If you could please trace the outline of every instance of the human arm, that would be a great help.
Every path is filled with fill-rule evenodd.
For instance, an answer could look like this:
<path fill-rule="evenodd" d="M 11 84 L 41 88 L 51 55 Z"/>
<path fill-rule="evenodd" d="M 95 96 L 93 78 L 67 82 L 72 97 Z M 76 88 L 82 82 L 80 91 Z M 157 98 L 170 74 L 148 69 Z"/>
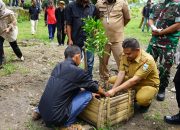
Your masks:
<path fill-rule="evenodd" d="M 124 26 L 126 26 L 129 22 L 131 18 L 130 17 L 130 13 L 128 5 L 128 2 L 125 0 L 123 4 L 122 13 L 123 11 L 124 21 Z"/>
<path fill-rule="evenodd" d="M 71 25 L 66 25 L 66 30 L 68 38 L 68 45 L 73 45 L 72 36 L 72 29 Z"/>
<path fill-rule="evenodd" d="M 8 27 L 3 30 L 3 32 L 9 33 L 12 28 L 17 25 L 17 21 L 15 16 L 13 15 L 15 14 L 11 14 L 10 17 L 11 23 L 8 24 Z"/>
<path fill-rule="evenodd" d="M 72 15 L 72 11 L 70 7 L 70 5 L 66 6 L 66 7 L 64 11 L 65 11 L 64 20 L 65 18 L 65 28 L 68 38 L 68 45 L 73 45 L 72 36 L 72 26 L 73 20 Z"/>
<path fill-rule="evenodd" d="M 125 71 L 120 71 L 118 74 L 117 78 L 112 88 L 115 88 L 120 85 L 123 81 L 125 77 Z"/>
<path fill-rule="evenodd" d="M 113 88 L 107 92 L 109 96 L 113 96 L 118 92 L 123 90 L 126 89 L 134 87 L 142 78 L 143 77 L 137 76 L 133 76 L 132 78 L 126 81 L 120 85 L 114 88 Z"/>
<path fill-rule="evenodd" d="M 152 35 L 158 35 L 156 36 L 166 35 L 172 33 L 173 33 L 178 30 L 180 29 L 180 22 L 179 22 L 177 23 L 176 23 L 172 25 L 165 29 L 160 30 L 162 31 L 156 32 L 152 32 Z"/>

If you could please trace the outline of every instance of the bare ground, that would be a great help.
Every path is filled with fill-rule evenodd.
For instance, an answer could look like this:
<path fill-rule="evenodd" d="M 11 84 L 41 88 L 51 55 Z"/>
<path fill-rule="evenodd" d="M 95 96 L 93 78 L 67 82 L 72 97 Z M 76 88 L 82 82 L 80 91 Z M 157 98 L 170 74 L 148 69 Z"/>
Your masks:
<path fill-rule="evenodd" d="M 50 130 L 45 127 L 42 120 L 35 122 L 31 120 L 31 114 L 34 107 L 38 102 L 51 71 L 58 62 L 63 60 L 64 57 L 63 54 L 65 46 L 59 46 L 59 48 L 56 44 L 46 45 L 42 43 L 38 43 L 33 41 L 33 42 L 25 44 L 29 46 L 21 46 L 21 50 L 22 50 L 25 58 L 25 62 L 20 62 L 14 58 L 9 62 L 16 66 L 16 71 L 12 74 L 0 77 L 0 130 Z M 163 116 L 169 114 L 177 114 L 178 110 L 177 104 L 175 98 L 175 94 L 169 91 L 173 86 L 172 80 L 175 72 L 175 65 L 172 70 L 171 78 L 171 82 L 166 93 L 166 100 L 163 102 L 158 102 L 154 100 L 150 108 L 148 113 L 143 114 L 137 113 L 128 121 L 117 125 L 112 127 L 111 129 L 118 130 L 180 130 L 180 125 L 169 125 L 163 122 Z M 95 60 L 94 77 L 97 81 L 99 79 L 98 72 L 98 61 L 97 56 Z M 110 68 L 116 68 L 113 58 L 111 58 L 110 63 Z M 11 51 L 6 55 L 14 55 Z M 1 72 L 4 70 L 0 70 L 0 74 Z M 5 47 L 7 52 L 7 47 Z"/>

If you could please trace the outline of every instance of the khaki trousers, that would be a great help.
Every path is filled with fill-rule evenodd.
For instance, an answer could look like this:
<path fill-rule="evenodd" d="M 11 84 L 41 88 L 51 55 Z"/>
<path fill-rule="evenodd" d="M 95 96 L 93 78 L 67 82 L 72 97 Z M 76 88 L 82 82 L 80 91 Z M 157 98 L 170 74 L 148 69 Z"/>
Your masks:
<path fill-rule="evenodd" d="M 120 62 L 120 57 L 123 51 L 122 46 L 122 42 L 117 43 L 117 42 L 115 43 L 109 43 L 105 45 L 105 52 L 109 53 L 107 54 L 103 54 L 105 55 L 101 58 L 99 58 L 100 63 L 98 64 L 100 64 L 99 67 L 99 74 L 101 79 L 107 81 L 109 78 L 109 76 L 108 63 L 111 53 L 112 52 L 118 68 L 119 68 Z"/>
<path fill-rule="evenodd" d="M 150 105 L 153 99 L 157 93 L 158 92 L 158 88 L 157 88 L 150 86 L 142 86 L 138 88 L 137 86 L 136 91 L 136 98 L 137 104 L 138 104 L 142 106 L 146 106 Z"/>

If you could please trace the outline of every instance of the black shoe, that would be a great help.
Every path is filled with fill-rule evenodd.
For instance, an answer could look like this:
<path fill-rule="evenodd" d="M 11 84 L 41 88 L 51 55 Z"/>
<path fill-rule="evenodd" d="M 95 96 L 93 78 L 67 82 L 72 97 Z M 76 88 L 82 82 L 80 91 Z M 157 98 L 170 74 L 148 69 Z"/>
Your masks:
<path fill-rule="evenodd" d="M 164 101 L 165 97 L 165 90 L 161 91 L 159 91 L 157 95 L 157 98 L 155 98 L 159 101 Z"/>
<path fill-rule="evenodd" d="M 172 116 L 164 116 L 164 121 L 170 124 L 180 124 L 180 113 L 177 114 Z"/>
<path fill-rule="evenodd" d="M 148 112 L 150 105 L 146 106 L 142 106 L 137 104 L 136 102 L 134 105 L 135 112 L 136 111 L 137 111 L 141 113 L 145 113 Z"/>

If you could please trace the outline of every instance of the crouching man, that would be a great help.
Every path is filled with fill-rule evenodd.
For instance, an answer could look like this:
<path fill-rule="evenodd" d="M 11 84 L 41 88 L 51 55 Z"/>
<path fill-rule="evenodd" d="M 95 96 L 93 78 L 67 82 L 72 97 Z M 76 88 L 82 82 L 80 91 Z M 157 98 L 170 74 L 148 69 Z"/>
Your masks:
<path fill-rule="evenodd" d="M 134 38 L 125 39 L 122 45 L 124 54 L 122 55 L 120 63 L 119 72 L 116 80 L 111 90 L 108 91 L 109 96 L 112 96 L 116 94 L 116 93 L 125 89 L 133 88 L 136 92 L 136 103 L 140 112 L 146 112 L 148 109 L 150 105 L 152 100 L 156 94 L 158 90 L 159 83 L 159 79 L 157 67 L 153 57 L 140 48 L 139 42 L 135 39 Z"/>
<path fill-rule="evenodd" d="M 45 123 L 47 127 L 54 127 L 64 126 L 68 128 L 69 127 L 74 129 L 75 125 L 71 125 L 75 122 L 76 118 L 79 114 L 88 104 L 92 98 L 92 92 L 95 93 L 99 94 L 103 96 L 105 95 L 105 92 L 99 87 L 97 82 L 92 80 L 90 75 L 80 68 L 77 66 L 80 64 L 81 58 L 81 51 L 79 47 L 72 45 L 74 46 L 68 46 L 65 51 L 64 53 L 65 57 L 65 60 L 57 65 L 52 72 L 50 77 L 48 81 L 44 92 L 40 100 L 39 104 L 37 108 L 33 114 L 33 119 L 35 120 L 39 118 L 41 116 Z M 82 91 L 81 88 L 85 88 Z"/>

